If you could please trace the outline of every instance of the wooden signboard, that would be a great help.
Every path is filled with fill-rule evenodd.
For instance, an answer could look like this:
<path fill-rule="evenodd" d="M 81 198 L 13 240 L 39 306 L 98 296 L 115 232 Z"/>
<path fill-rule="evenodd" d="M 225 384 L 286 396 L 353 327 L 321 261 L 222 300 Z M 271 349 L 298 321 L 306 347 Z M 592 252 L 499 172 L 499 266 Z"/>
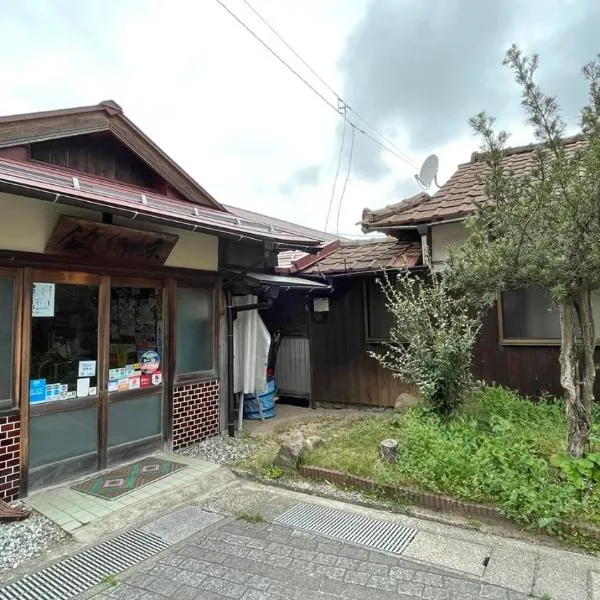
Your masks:
<path fill-rule="evenodd" d="M 132 263 L 157 266 L 164 264 L 178 239 L 177 235 L 158 232 L 146 231 L 85 220 L 61 215 L 51 235 L 46 247 L 46 253 L 64 255 L 90 260 L 91 262 Z"/>

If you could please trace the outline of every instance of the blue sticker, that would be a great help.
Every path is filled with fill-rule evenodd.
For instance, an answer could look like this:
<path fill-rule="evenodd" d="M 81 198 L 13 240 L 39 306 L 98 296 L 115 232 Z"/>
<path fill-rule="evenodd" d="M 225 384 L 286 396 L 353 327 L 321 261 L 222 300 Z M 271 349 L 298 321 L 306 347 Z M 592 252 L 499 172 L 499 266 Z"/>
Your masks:
<path fill-rule="evenodd" d="M 46 379 L 35 379 L 30 381 L 30 403 L 37 403 L 46 401 Z"/>

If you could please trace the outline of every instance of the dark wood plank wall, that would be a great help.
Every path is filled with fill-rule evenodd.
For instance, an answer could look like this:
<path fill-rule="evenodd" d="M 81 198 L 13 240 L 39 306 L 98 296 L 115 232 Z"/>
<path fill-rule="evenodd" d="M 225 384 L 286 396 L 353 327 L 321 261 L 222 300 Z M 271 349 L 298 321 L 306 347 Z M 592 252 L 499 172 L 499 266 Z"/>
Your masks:
<path fill-rule="evenodd" d="M 291 291 L 283 294 L 274 302 L 271 308 L 261 311 L 261 316 L 270 332 L 281 330 L 284 336 L 297 336 L 308 337 L 309 333 L 308 318 L 308 314 L 306 310 L 306 303 L 307 301 L 305 293 Z"/>
<path fill-rule="evenodd" d="M 560 397 L 563 393 L 560 385 L 559 346 L 501 346 L 499 341 L 497 308 L 493 307 L 485 317 L 479 340 L 475 350 L 474 363 L 475 376 L 489 383 L 496 383 L 518 391 L 527 396 L 538 397 L 545 392 Z M 600 378 L 597 378 L 595 388 L 596 398 L 600 397 Z M 600 351 L 596 352 L 596 362 L 600 361 Z"/>
<path fill-rule="evenodd" d="M 33 143 L 30 147 L 30 159 L 53 164 L 113 180 L 163 192 L 166 185 L 157 174 L 123 144 L 109 133 L 103 132 Z"/>
<path fill-rule="evenodd" d="M 344 282 L 336 282 L 335 291 L 330 298 L 330 310 L 324 322 L 317 322 L 318 317 L 310 315 L 311 347 L 312 389 L 313 401 L 320 402 L 379 406 L 394 406 L 398 395 L 403 392 L 414 392 L 412 387 L 394 378 L 391 372 L 380 367 L 376 361 L 367 354 L 369 348 L 378 349 L 377 345 L 367 346 L 365 338 L 365 318 L 363 288 L 362 280 L 355 277 Z"/>

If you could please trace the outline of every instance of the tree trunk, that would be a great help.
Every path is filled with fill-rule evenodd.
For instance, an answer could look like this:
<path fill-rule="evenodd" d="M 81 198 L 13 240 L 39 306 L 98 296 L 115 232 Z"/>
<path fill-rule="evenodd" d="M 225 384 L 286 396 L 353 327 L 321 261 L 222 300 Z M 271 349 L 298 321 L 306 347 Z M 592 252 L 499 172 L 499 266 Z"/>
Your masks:
<path fill-rule="evenodd" d="M 591 292 L 587 289 L 581 289 L 576 299 L 566 298 L 560 301 L 561 344 L 560 359 L 561 374 L 560 379 L 565 395 L 567 430 L 567 446 L 569 454 L 578 459 L 584 454 L 585 448 L 591 429 L 591 411 L 593 400 L 593 389 L 595 378 L 595 368 L 594 357 L 595 335 L 591 304 Z M 575 313 L 579 322 L 581 334 L 581 344 L 576 344 L 577 329 L 575 325 Z"/>
<path fill-rule="evenodd" d="M 398 441 L 391 439 L 384 439 L 380 444 L 380 456 L 383 461 L 389 463 L 396 463 L 398 456 Z"/>

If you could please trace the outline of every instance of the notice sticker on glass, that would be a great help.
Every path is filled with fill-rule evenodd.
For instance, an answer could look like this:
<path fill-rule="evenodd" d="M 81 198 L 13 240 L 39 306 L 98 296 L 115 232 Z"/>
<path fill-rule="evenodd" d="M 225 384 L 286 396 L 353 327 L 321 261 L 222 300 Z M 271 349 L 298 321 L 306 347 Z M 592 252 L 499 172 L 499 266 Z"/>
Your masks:
<path fill-rule="evenodd" d="M 151 386 L 151 376 L 149 375 L 141 375 L 140 378 L 140 387 L 142 388 L 146 388 Z"/>
<path fill-rule="evenodd" d="M 129 385 L 129 389 L 132 390 L 139 389 L 140 387 L 140 377 L 132 377 L 128 378 Z"/>
<path fill-rule="evenodd" d="M 72 399 L 76 398 L 76 392 L 74 391 L 69 391 L 68 393 L 67 391 L 66 398 L 68 399 Z"/>
<path fill-rule="evenodd" d="M 129 390 L 129 384 L 128 379 L 125 378 L 123 379 L 118 380 L 118 391 L 125 391 Z"/>
<path fill-rule="evenodd" d="M 37 403 L 46 401 L 47 391 L 46 379 L 35 379 L 30 381 L 30 403 Z"/>
<path fill-rule="evenodd" d="M 155 385 L 159 385 L 161 384 L 163 379 L 162 377 L 162 373 L 158 371 L 156 372 L 155 372 L 151 375 L 152 379 L 152 384 Z"/>
<path fill-rule="evenodd" d="M 120 377 L 120 369 L 118 368 L 114 368 L 116 369 L 110 369 L 109 372 L 109 380 L 118 380 Z"/>
<path fill-rule="evenodd" d="M 78 377 L 95 377 L 96 373 L 96 361 L 92 360 L 86 360 L 82 361 L 79 361 L 78 368 Z"/>
<path fill-rule="evenodd" d="M 84 378 L 78 378 L 77 383 L 77 397 L 85 397 L 89 395 L 90 383 L 90 377 Z"/>
<path fill-rule="evenodd" d="M 90 387 L 88 392 L 89 396 L 93 396 L 97 395 L 97 387 Z"/>
<path fill-rule="evenodd" d="M 44 283 L 36 282 L 33 283 L 32 304 L 32 317 L 54 317 L 55 309 L 55 283 Z"/>
<path fill-rule="evenodd" d="M 119 385 L 118 381 L 114 380 L 112 380 L 108 382 L 108 392 L 114 392 L 118 391 L 119 387 Z"/>

